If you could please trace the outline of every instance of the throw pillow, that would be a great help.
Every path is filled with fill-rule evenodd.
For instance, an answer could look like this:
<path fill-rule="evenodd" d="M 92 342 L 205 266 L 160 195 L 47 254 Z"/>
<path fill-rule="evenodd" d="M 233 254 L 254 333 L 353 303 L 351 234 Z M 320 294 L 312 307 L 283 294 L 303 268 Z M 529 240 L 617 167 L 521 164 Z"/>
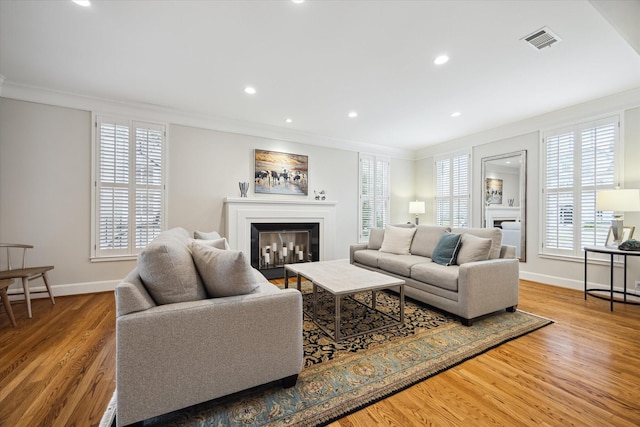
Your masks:
<path fill-rule="evenodd" d="M 216 248 L 222 250 L 226 250 L 230 249 L 226 238 L 221 238 L 213 240 L 192 239 L 191 242 L 202 245 Z"/>
<path fill-rule="evenodd" d="M 207 297 L 205 289 L 193 261 L 188 245 L 188 233 L 185 237 L 169 231 L 162 233 L 155 239 L 138 255 L 137 268 L 143 283 L 145 287 L 157 305 L 204 299 Z"/>
<path fill-rule="evenodd" d="M 210 232 L 206 232 L 194 231 L 194 237 L 195 239 L 208 240 L 216 240 L 221 238 L 220 234 L 218 232 L 214 231 Z"/>
<path fill-rule="evenodd" d="M 369 239 L 367 249 L 378 250 L 381 248 L 384 237 L 385 229 L 370 229 Z"/>
<path fill-rule="evenodd" d="M 455 264 L 460 246 L 461 235 L 449 232 L 445 232 L 440 239 L 433 251 L 432 256 L 432 261 L 442 265 L 449 266 Z"/>
<path fill-rule="evenodd" d="M 464 233 L 461 237 L 461 243 L 456 262 L 459 265 L 470 262 L 479 261 L 483 261 L 488 259 L 493 239 L 477 237 L 473 235 Z"/>
<path fill-rule="evenodd" d="M 210 297 L 225 297 L 252 293 L 258 289 L 259 285 L 254 276 L 253 269 L 242 251 L 230 250 L 222 250 L 212 247 L 199 244 L 193 241 L 190 246 L 194 262 L 203 281 L 207 292 Z"/>
<path fill-rule="evenodd" d="M 412 240 L 416 230 L 416 228 L 407 228 L 392 226 L 388 226 L 385 230 L 382 244 L 379 250 L 382 252 L 405 255 L 410 254 L 410 248 Z"/>

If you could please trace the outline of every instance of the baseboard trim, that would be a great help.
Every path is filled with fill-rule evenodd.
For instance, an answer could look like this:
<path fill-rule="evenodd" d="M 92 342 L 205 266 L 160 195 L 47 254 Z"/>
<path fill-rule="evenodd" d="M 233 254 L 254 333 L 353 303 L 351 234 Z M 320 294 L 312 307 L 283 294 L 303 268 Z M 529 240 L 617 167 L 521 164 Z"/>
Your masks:
<path fill-rule="evenodd" d="M 51 287 L 54 297 L 85 294 L 113 291 L 120 280 L 112 280 L 110 281 L 90 282 L 69 284 L 55 285 Z M 24 300 L 24 295 L 20 284 L 17 281 L 8 292 L 9 298 L 12 301 Z M 31 299 L 45 298 L 49 298 L 45 285 L 35 287 L 31 286 L 30 285 Z"/>
<path fill-rule="evenodd" d="M 522 279 L 555 286 L 577 290 L 584 290 L 584 280 L 579 280 L 569 279 L 537 273 L 522 271 L 520 271 L 519 277 Z"/>

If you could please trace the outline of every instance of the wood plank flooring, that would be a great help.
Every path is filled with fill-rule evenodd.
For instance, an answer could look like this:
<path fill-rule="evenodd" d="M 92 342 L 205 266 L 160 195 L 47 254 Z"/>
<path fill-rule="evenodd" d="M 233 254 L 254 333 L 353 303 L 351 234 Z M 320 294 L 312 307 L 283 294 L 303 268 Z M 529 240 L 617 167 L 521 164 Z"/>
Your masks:
<path fill-rule="evenodd" d="M 501 346 L 384 400 L 332 423 L 330 427 L 407 426 L 640 426 L 640 306 L 616 304 L 612 314 L 607 302 L 591 297 L 586 302 L 581 292 L 521 280 L 520 309 L 554 319 L 554 324 Z M 46 298 L 33 301 L 33 319 L 27 319 L 24 303 L 12 304 L 19 327 L 13 328 L 5 312 L 0 310 L 0 426 L 96 426 L 115 388 L 115 305 L 112 293 L 57 297 L 55 307 Z"/>

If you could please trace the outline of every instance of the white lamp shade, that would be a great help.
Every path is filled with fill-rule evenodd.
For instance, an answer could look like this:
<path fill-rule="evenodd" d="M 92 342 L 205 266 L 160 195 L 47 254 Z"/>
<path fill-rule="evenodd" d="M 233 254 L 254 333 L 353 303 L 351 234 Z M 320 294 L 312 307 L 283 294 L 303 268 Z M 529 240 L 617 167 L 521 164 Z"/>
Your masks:
<path fill-rule="evenodd" d="M 596 204 L 596 209 L 600 211 L 634 212 L 636 211 L 640 211 L 640 189 L 614 189 L 610 190 L 601 190 L 597 191 Z"/>
<path fill-rule="evenodd" d="M 409 213 L 412 214 L 421 214 L 425 213 L 425 202 L 419 201 L 409 202 Z"/>

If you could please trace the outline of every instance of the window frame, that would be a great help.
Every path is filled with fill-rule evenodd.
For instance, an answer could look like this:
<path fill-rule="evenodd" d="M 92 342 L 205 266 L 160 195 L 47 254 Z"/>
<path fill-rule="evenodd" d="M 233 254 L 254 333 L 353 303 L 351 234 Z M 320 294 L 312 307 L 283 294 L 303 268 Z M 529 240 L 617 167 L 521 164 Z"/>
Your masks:
<path fill-rule="evenodd" d="M 597 245 L 596 241 L 585 243 L 583 234 L 584 222 L 588 216 L 583 210 L 583 205 L 591 202 L 594 206 L 592 213 L 594 224 L 600 222 L 610 222 L 613 212 L 595 210 L 595 194 L 592 201 L 582 196 L 589 192 L 595 193 L 600 189 L 612 189 L 619 186 L 623 188 L 624 164 L 623 114 L 619 112 L 604 115 L 540 132 L 540 191 L 541 195 L 539 221 L 539 254 L 544 257 L 584 259 L 584 245 Z M 571 213 L 572 226 L 571 237 L 572 249 L 565 249 L 551 246 L 547 243 L 549 206 L 547 202 L 551 190 L 547 187 L 548 173 L 548 139 L 570 134 L 574 133 L 572 182 L 571 186 L 561 187 L 567 190 L 563 193 L 571 193 L 572 200 Z M 583 163 L 588 154 L 582 149 L 583 133 L 608 124 L 614 124 L 612 167 L 613 172 L 609 183 L 584 185 Z M 564 218 L 559 210 L 556 219 L 558 223 Z M 599 234 L 596 227 L 593 238 L 597 238 Z M 593 152 L 597 158 L 598 150 L 595 146 Z M 554 189 L 555 194 L 560 192 Z M 598 176 L 597 171 L 594 180 Z"/>
<path fill-rule="evenodd" d="M 92 130 L 91 141 L 91 227 L 90 262 L 130 260 L 135 260 L 143 247 L 136 248 L 136 189 L 146 188 L 147 192 L 151 188 L 160 191 L 160 224 L 159 231 L 165 230 L 167 222 L 167 194 L 166 190 L 168 165 L 168 124 L 158 121 L 146 120 L 111 114 L 92 112 L 91 125 Z M 111 123 L 128 127 L 128 185 L 128 229 L 127 233 L 128 245 L 126 249 L 102 249 L 98 247 L 100 240 L 100 184 L 100 162 L 101 136 L 100 123 Z M 152 129 L 161 133 L 160 170 L 160 184 L 136 184 L 136 129 Z"/>
<path fill-rule="evenodd" d="M 391 200 L 390 193 L 391 174 L 390 157 L 388 156 L 364 153 L 359 153 L 358 158 L 358 243 L 366 243 L 369 239 L 369 228 L 385 228 L 389 223 L 390 219 Z M 372 196 L 363 195 L 363 161 L 373 161 L 374 165 L 373 170 L 373 176 L 369 177 L 373 181 Z M 371 227 L 363 227 L 364 215 L 362 209 L 365 197 L 369 199 L 373 202 L 373 218 L 371 223 Z M 377 186 L 378 178 L 378 162 L 386 163 L 384 182 L 386 188 L 382 188 L 382 194 L 378 196 L 379 190 Z M 375 221 L 376 213 L 379 211 L 382 204 L 382 219 L 381 223 Z"/>
<path fill-rule="evenodd" d="M 434 157 L 433 176 L 434 201 L 433 218 L 433 223 L 439 226 L 447 226 L 453 228 L 467 228 L 471 226 L 472 210 L 472 185 L 471 181 L 472 173 L 472 154 L 471 150 L 462 150 Z M 466 184 L 467 182 L 466 194 L 455 194 L 456 183 L 459 179 L 454 174 L 454 166 L 455 160 L 462 157 L 467 157 L 467 163 Z M 439 195 L 441 189 L 439 187 L 439 162 L 447 161 L 449 165 L 448 181 L 447 185 L 448 195 Z M 454 220 L 456 201 L 466 200 L 467 208 L 466 212 L 467 216 L 466 221 L 466 225 L 454 225 Z M 440 221 L 440 207 L 441 201 L 448 201 L 448 207 L 449 223 L 445 224 Z"/>

